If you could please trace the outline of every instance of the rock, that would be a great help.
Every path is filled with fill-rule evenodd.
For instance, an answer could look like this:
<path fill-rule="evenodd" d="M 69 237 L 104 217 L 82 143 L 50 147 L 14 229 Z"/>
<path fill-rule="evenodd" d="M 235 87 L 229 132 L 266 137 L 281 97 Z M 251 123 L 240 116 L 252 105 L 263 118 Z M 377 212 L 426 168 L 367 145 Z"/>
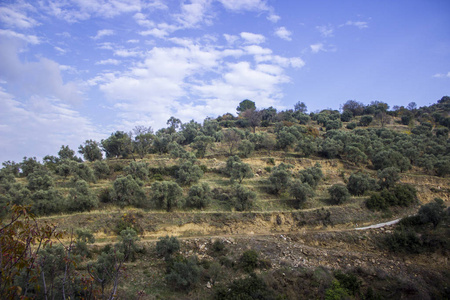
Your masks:
<path fill-rule="evenodd" d="M 277 225 L 282 225 L 282 220 L 280 216 L 278 214 L 276 217 L 276 221 Z"/>
<path fill-rule="evenodd" d="M 207 288 L 210 289 L 212 288 L 212 284 L 208 281 L 206 285 Z"/>

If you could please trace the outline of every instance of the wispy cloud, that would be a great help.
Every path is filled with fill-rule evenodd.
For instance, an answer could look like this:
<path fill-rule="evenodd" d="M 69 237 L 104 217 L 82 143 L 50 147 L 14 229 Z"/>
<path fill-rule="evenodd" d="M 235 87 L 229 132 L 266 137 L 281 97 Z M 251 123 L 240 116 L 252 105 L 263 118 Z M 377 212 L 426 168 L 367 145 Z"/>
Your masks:
<path fill-rule="evenodd" d="M 354 26 L 360 29 L 363 29 L 368 28 L 368 22 L 358 21 L 348 21 L 344 24 L 340 26 Z"/>
<path fill-rule="evenodd" d="M 321 51 L 325 51 L 325 49 L 323 43 L 316 43 L 318 44 L 314 44 L 310 45 L 310 50 L 311 48 L 312 53 L 317 53 Z"/>
<path fill-rule="evenodd" d="M 35 45 L 40 43 L 40 39 L 37 36 L 33 35 L 27 35 L 10 30 L 8 30 L 0 29 L 0 36 L 3 36 L 11 38 L 16 38 L 24 41 L 28 43 L 33 44 Z"/>
<path fill-rule="evenodd" d="M 102 29 L 104 30 L 99 30 L 96 35 L 97 36 L 91 37 L 96 40 L 106 36 L 110 36 L 114 35 L 114 31 L 109 29 Z"/>
<path fill-rule="evenodd" d="M 0 8 L 0 22 L 4 23 L 8 27 L 13 27 L 23 29 L 28 29 L 39 25 L 39 22 L 30 17 L 26 15 L 24 11 L 17 11 L 14 6 L 5 6 Z"/>
<path fill-rule="evenodd" d="M 323 25 L 321 26 L 317 26 L 316 28 L 320 33 L 323 37 L 332 37 L 334 32 L 334 30 L 332 26 L 330 25 Z"/>
<path fill-rule="evenodd" d="M 275 34 L 277 36 L 282 39 L 289 41 L 293 40 L 292 39 L 291 37 L 292 33 L 284 27 L 280 27 L 276 29 Z"/>
<path fill-rule="evenodd" d="M 265 38 L 264 35 L 247 32 L 241 32 L 240 36 L 247 42 L 245 43 L 254 44 L 259 44 L 265 42 Z"/>
<path fill-rule="evenodd" d="M 95 63 L 97 65 L 116 65 L 120 64 L 120 61 L 115 59 L 109 59 L 105 60 L 102 60 Z"/>
<path fill-rule="evenodd" d="M 450 72 L 446 73 L 448 74 L 442 73 L 438 73 L 433 75 L 434 78 L 450 78 Z"/>

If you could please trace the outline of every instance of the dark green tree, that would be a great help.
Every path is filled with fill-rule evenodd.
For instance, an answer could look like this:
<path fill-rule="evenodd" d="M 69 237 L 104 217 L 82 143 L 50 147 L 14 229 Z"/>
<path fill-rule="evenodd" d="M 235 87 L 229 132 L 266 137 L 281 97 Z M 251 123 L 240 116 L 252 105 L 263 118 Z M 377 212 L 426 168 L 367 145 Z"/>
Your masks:
<path fill-rule="evenodd" d="M 113 189 L 111 195 L 112 202 L 116 204 L 121 207 L 129 205 L 139 207 L 145 206 L 146 196 L 144 191 L 142 187 L 142 182 L 134 179 L 131 175 L 125 176 L 120 176 L 114 181 L 113 185 Z"/>
<path fill-rule="evenodd" d="M 310 197 L 314 196 L 314 192 L 310 185 L 301 181 L 297 179 L 292 181 L 289 187 L 289 194 L 293 197 L 294 197 L 296 201 L 295 206 L 296 208 L 300 208 L 302 204 L 306 202 Z"/>
<path fill-rule="evenodd" d="M 112 133 L 110 137 L 101 141 L 102 147 L 106 154 L 106 158 L 113 158 L 117 157 L 127 158 L 132 152 L 132 143 L 130 135 L 122 131 L 117 131 L 114 133 Z"/>
<path fill-rule="evenodd" d="M 190 187 L 186 201 L 186 206 L 201 209 L 206 207 L 210 204 L 212 197 L 211 190 L 208 184 L 207 183 L 203 183 L 201 184 L 195 185 L 191 187 Z"/>
<path fill-rule="evenodd" d="M 166 235 L 168 236 L 162 237 L 160 237 L 158 242 L 156 244 L 156 251 L 158 256 L 163 257 L 167 260 L 168 260 L 175 254 L 180 250 L 180 243 L 178 239 L 175 237 Z"/>
<path fill-rule="evenodd" d="M 331 202 L 336 205 L 342 204 L 342 203 L 346 202 L 350 198 L 350 194 L 349 193 L 346 186 L 341 184 L 336 184 L 334 185 L 328 189 L 328 191 L 330 195 Z"/>
<path fill-rule="evenodd" d="M 67 198 L 67 209 L 72 212 L 83 211 L 89 211 L 94 208 L 98 207 L 98 199 L 94 193 L 90 190 L 89 186 L 86 181 L 82 180 L 75 181 L 75 186 L 69 190 L 69 194 Z"/>
<path fill-rule="evenodd" d="M 238 114 L 239 114 L 247 110 L 251 109 L 255 110 L 256 108 L 255 102 L 251 101 L 252 100 L 245 99 L 239 103 L 239 105 L 236 109 Z"/>
<path fill-rule="evenodd" d="M 85 160 L 93 162 L 93 161 L 102 159 L 102 155 L 99 143 L 95 141 L 91 140 L 87 140 L 84 142 L 84 146 L 82 145 L 79 146 L 79 153 L 82 154 Z"/>
<path fill-rule="evenodd" d="M 442 199 L 438 198 L 435 198 L 433 202 L 428 203 L 422 206 L 419 210 L 418 215 L 422 223 L 426 224 L 428 223 L 432 223 L 435 229 L 438 225 L 443 219 L 445 215 L 445 205 Z"/>
<path fill-rule="evenodd" d="M 157 208 L 161 208 L 167 210 L 165 211 L 169 212 L 175 207 L 181 207 L 183 204 L 182 194 L 182 190 L 180 186 L 176 183 L 171 181 L 165 181 L 159 182 L 157 181 L 152 184 L 151 189 L 151 199 Z"/>

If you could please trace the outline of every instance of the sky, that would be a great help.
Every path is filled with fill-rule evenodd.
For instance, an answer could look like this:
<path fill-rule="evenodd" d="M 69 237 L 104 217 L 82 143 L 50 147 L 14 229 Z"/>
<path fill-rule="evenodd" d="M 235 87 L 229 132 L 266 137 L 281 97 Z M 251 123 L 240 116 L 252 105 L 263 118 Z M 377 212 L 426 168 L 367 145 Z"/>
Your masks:
<path fill-rule="evenodd" d="M 47 155 L 56 155 L 62 145 L 68 145 L 75 150 L 88 138 L 99 141 L 117 130 L 128 131 L 139 125 L 150 126 L 155 130 L 166 126 L 166 121 L 173 115 L 185 123 L 193 119 L 200 123 L 207 117 L 216 117 L 228 112 L 235 114 L 239 102 L 249 98 L 260 108 L 292 109 L 298 101 L 305 102 L 309 112 L 327 108 L 337 109 L 349 99 L 367 104 L 375 100 L 402 106 L 415 101 L 419 107 L 432 104 L 450 92 L 450 0 L 379 0 L 375 1 L 323 0 L 312 1 L 292 0 L 54 0 L 13 1 L 1 0 L 0 4 L 0 163 L 9 160 L 20 162 L 24 156 L 41 158 Z"/>

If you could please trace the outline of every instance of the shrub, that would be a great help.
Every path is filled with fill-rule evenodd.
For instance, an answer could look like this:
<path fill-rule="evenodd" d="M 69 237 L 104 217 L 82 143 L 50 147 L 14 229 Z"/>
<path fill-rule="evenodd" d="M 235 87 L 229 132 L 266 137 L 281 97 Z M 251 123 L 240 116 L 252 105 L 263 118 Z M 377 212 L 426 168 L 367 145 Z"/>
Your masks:
<path fill-rule="evenodd" d="M 288 168 L 285 164 L 281 164 L 276 167 L 273 168 L 270 176 L 269 177 L 269 187 L 272 193 L 274 194 L 278 194 L 283 191 L 289 186 L 291 175 L 291 173 L 287 170 Z"/>
<path fill-rule="evenodd" d="M 140 162 L 134 162 L 134 161 L 124 168 L 124 172 L 126 175 L 130 175 L 135 179 L 139 179 L 143 181 L 144 181 L 148 180 L 149 174 L 149 172 L 148 163 Z"/>
<path fill-rule="evenodd" d="M 348 180 L 347 184 L 347 188 L 351 195 L 362 195 L 367 191 L 369 191 L 375 189 L 375 184 L 376 186 L 375 180 L 370 178 L 368 175 L 359 173 L 353 174 L 351 174 Z"/>
<path fill-rule="evenodd" d="M 253 143 L 248 140 L 244 140 L 239 144 L 238 149 L 239 151 L 241 156 L 244 157 L 249 157 L 254 150 L 255 150 L 255 146 L 254 143 Z"/>
<path fill-rule="evenodd" d="M 381 170 L 379 170 L 377 175 L 379 179 L 379 180 L 378 184 L 383 188 L 389 188 L 394 186 L 396 182 L 400 179 L 399 170 L 395 167 L 388 167 L 380 171 Z"/>
<path fill-rule="evenodd" d="M 383 197 L 381 197 L 380 193 L 373 193 L 370 198 L 366 200 L 365 204 L 368 209 L 373 210 L 386 210 L 388 207 L 388 205 Z"/>
<path fill-rule="evenodd" d="M 72 212 L 77 211 L 89 211 L 94 208 L 98 207 L 98 198 L 94 194 L 89 188 L 88 184 L 83 180 L 79 180 L 75 182 L 75 187 L 69 190 L 69 195 L 67 199 L 67 209 Z"/>
<path fill-rule="evenodd" d="M 334 185 L 328 189 L 328 191 L 330 195 L 331 202 L 336 205 L 342 204 L 343 203 L 347 201 L 350 197 L 350 195 L 348 191 L 346 186 L 341 184 L 336 184 Z"/>
<path fill-rule="evenodd" d="M 215 296 L 215 300 L 238 299 L 273 299 L 274 297 L 273 292 L 270 291 L 268 287 L 263 280 L 256 275 L 257 274 L 252 273 L 248 278 L 234 280 L 229 286 L 217 288 Z"/>
<path fill-rule="evenodd" d="M 321 165 L 317 162 L 314 167 L 309 168 L 299 171 L 299 177 L 300 181 L 307 184 L 313 188 L 315 188 L 321 180 L 323 178 L 323 174 L 321 169 Z"/>
<path fill-rule="evenodd" d="M 186 206 L 188 207 L 199 208 L 199 209 L 207 207 L 210 204 L 212 196 L 211 194 L 211 190 L 208 184 L 207 183 L 203 183 L 198 185 L 192 186 L 189 190 L 188 196 L 186 200 Z"/>
<path fill-rule="evenodd" d="M 348 129 L 352 130 L 356 128 L 357 126 L 358 125 L 354 122 L 350 122 L 352 123 L 348 123 L 346 127 Z"/>
<path fill-rule="evenodd" d="M 169 260 L 174 254 L 180 250 L 180 243 L 178 239 L 173 236 L 169 237 L 168 234 L 166 237 L 162 237 L 158 239 L 160 240 L 156 243 L 156 251 L 158 256 L 163 257 L 166 259 L 164 260 Z"/>
<path fill-rule="evenodd" d="M 311 197 L 314 195 L 314 192 L 310 185 L 306 183 L 304 183 L 299 180 L 295 180 L 291 182 L 291 184 L 289 190 L 290 195 L 295 198 L 296 202 L 296 207 L 298 208 Z"/>
<path fill-rule="evenodd" d="M 337 279 L 332 282 L 332 286 L 326 290 L 325 295 L 325 300 L 337 300 L 346 299 L 350 296 L 348 293 L 347 289 L 343 288 Z"/>
<path fill-rule="evenodd" d="M 367 126 L 373 121 L 373 117 L 369 115 L 365 115 L 361 117 L 359 124 L 359 126 Z"/>
<path fill-rule="evenodd" d="M 201 269 L 198 264 L 196 257 L 191 257 L 186 260 L 179 261 L 175 261 L 172 265 L 169 272 L 165 278 L 167 282 L 175 288 L 179 290 L 187 291 L 191 289 L 200 281 Z"/>
<path fill-rule="evenodd" d="M 126 229 L 121 231 L 120 234 L 120 241 L 117 246 L 120 252 L 124 254 L 125 261 L 130 259 L 134 261 L 136 257 L 135 256 L 137 253 L 142 251 L 142 250 L 136 243 L 139 239 L 137 233 L 134 229 L 130 228 L 126 228 Z"/>
<path fill-rule="evenodd" d="M 360 292 L 361 283 L 357 276 L 351 273 L 343 273 L 339 271 L 334 274 L 336 278 L 339 282 L 343 288 L 347 289 L 352 295 L 356 295 Z"/>
<path fill-rule="evenodd" d="M 424 205 L 419 209 L 418 216 L 420 220 L 423 224 L 432 223 L 435 229 L 437 226 L 442 220 L 445 214 L 445 205 L 442 199 L 438 198 L 435 198 L 433 202 Z"/>
<path fill-rule="evenodd" d="M 239 211 L 241 211 L 249 209 L 253 206 L 253 202 L 256 197 L 256 194 L 252 191 L 245 187 L 240 185 L 235 185 L 233 189 L 233 195 L 232 197 L 235 209 Z"/>
<path fill-rule="evenodd" d="M 129 205 L 139 207 L 143 207 L 145 204 L 146 196 L 141 186 L 142 182 L 134 179 L 130 174 L 125 177 L 121 176 L 116 179 L 113 184 L 113 189 L 111 194 L 111 198 L 114 203 L 122 207 Z"/>
<path fill-rule="evenodd" d="M 199 166 L 194 164 L 195 161 L 191 160 L 188 160 L 181 164 L 179 169 L 177 172 L 177 181 L 182 185 L 190 185 L 194 183 L 197 183 L 203 175 L 203 172 Z"/>
<path fill-rule="evenodd" d="M 99 179 L 107 179 L 110 174 L 110 170 L 109 165 L 104 161 L 100 161 L 98 160 L 93 163 L 93 168 L 95 176 Z"/>
<path fill-rule="evenodd" d="M 182 207 L 183 204 L 182 193 L 183 192 L 181 188 L 177 183 L 170 181 L 166 181 L 158 182 L 159 181 L 152 183 L 151 190 L 151 199 L 154 205 L 158 208 L 166 209 L 169 213 L 174 207 Z"/>
<path fill-rule="evenodd" d="M 409 229 L 400 229 L 402 230 L 395 231 L 391 234 L 386 236 L 384 242 L 388 249 L 393 252 L 419 253 L 422 251 L 422 244 L 419 238 L 415 232 Z"/>
<path fill-rule="evenodd" d="M 249 273 L 254 271 L 258 266 L 258 257 L 259 257 L 258 253 L 254 250 L 246 250 L 242 255 L 240 259 L 240 265 L 244 271 L 245 271 Z"/>

